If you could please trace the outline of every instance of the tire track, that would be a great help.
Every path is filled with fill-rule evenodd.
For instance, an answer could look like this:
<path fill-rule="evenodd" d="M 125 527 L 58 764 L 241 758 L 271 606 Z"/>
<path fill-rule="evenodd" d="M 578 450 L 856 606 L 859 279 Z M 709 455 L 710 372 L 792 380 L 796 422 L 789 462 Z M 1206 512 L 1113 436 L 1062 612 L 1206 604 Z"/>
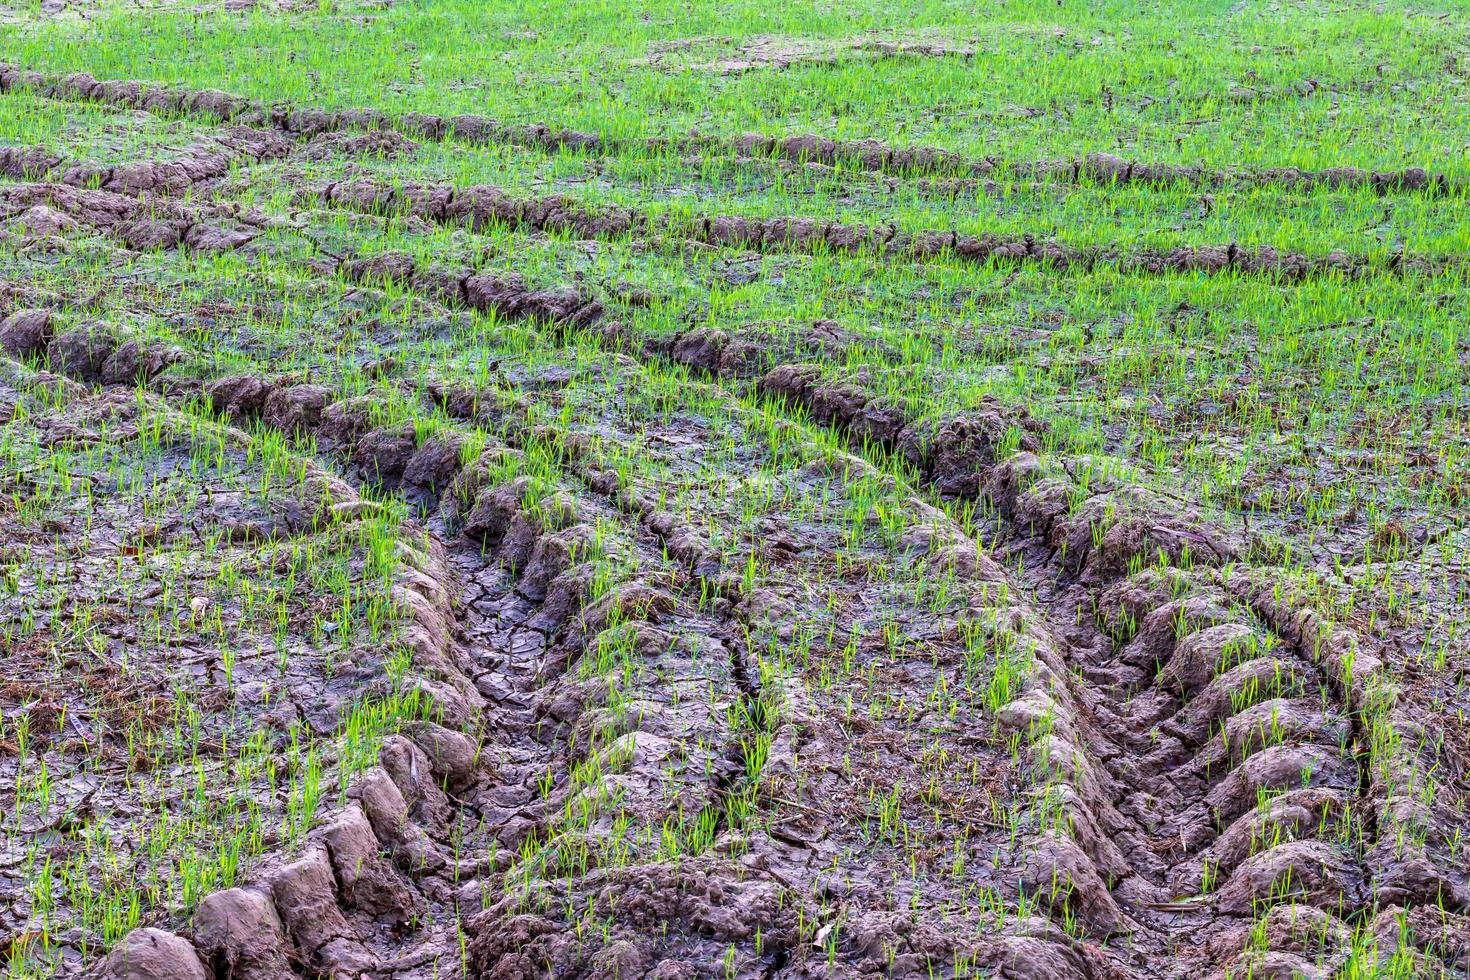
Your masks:
<path fill-rule="evenodd" d="M 1456 825 L 1449 811 L 1406 801 L 1405 792 L 1433 800 L 1437 762 L 1420 726 L 1397 709 L 1386 667 L 1361 637 L 1279 597 L 1285 580 L 1269 568 L 1199 569 L 1232 565 L 1244 551 L 1239 537 L 1138 488 L 1080 491 L 1067 475 L 1043 476 L 1039 460 L 1026 450 L 1001 463 L 994 452 L 1015 422 L 992 415 L 948 420 L 931 428 L 927 445 L 890 415 L 876 429 L 864 395 L 849 385 L 819 385 L 809 366 L 778 367 L 761 381 L 766 390 L 847 431 L 855 443 L 878 444 L 902 455 L 938 492 L 993 503 L 1002 520 L 998 542 L 1028 565 L 1025 582 L 1043 599 L 1053 622 L 1095 626 L 1056 630 L 1070 642 L 1064 659 L 1089 682 L 1088 688 L 1062 686 L 1041 696 L 1017 720 L 1034 727 L 1051 718 L 1050 752 L 1078 804 L 1077 837 L 1102 880 L 1111 882 L 1112 905 L 1078 887 L 1083 910 L 1120 929 L 1130 916 L 1163 937 L 1198 928 L 1212 914 L 1247 918 L 1277 905 L 1302 905 L 1356 922 L 1397 905 L 1466 911 L 1470 893 L 1441 842 L 1431 846 L 1428 831 Z M 1250 956 L 1307 970 L 1315 956 L 1299 944 L 1293 948 L 1251 951 Z M 1349 953 L 1339 941 L 1330 952 L 1340 963 Z M 1077 858 L 1063 854 L 1055 863 L 1071 869 Z"/>
<path fill-rule="evenodd" d="M 1220 938 L 1203 919 L 1215 913 L 1243 921 L 1264 903 L 1290 898 L 1340 919 L 1372 912 L 1368 878 L 1407 881 L 1398 896 L 1417 905 L 1438 899 L 1463 910 L 1454 882 L 1416 870 L 1363 868 L 1364 852 L 1381 859 L 1379 812 L 1391 802 L 1376 795 L 1363 750 L 1374 741 L 1363 707 L 1380 670 L 1342 678 L 1342 662 L 1369 663 L 1350 636 L 1324 669 L 1319 662 L 1324 639 L 1271 627 L 1257 599 L 1240 608 L 1240 580 L 1191 570 L 1187 549 L 1218 563 L 1236 550 L 1196 522 L 1159 511 L 1160 502 L 1123 489 L 1087 497 L 1082 519 L 1069 512 L 1067 481 L 1040 479 L 1038 460 L 994 462 L 995 434 L 952 425 L 928 443 L 924 474 L 937 487 L 952 473 L 962 480 L 960 495 L 987 493 L 1007 516 L 1009 546 L 1042 559 L 1027 585 L 1049 599 L 1040 630 L 1057 638 L 1055 678 L 1090 671 L 1103 680 L 1104 700 L 1090 699 L 1070 682 L 1057 685 L 1012 719 L 1019 731 L 1049 717 L 1040 745 L 1079 796 L 1068 808 L 1092 876 L 1065 839 L 1049 839 L 1029 877 L 1033 883 L 1065 881 L 1048 899 L 1061 917 L 1081 916 L 1095 932 L 1149 932 L 1156 937 L 1196 929 L 1205 947 Z M 830 402 L 830 423 L 850 429 L 857 414 L 841 407 L 851 402 L 809 381 L 794 400 L 811 408 Z M 1127 573 L 1130 560 L 1162 551 L 1179 582 L 1149 583 Z M 1300 779 L 1307 784 L 1268 801 L 1264 815 L 1238 804 L 1252 790 L 1282 790 Z M 1130 782 L 1174 806 L 1174 818 L 1159 824 L 1149 812 L 1158 804 L 1122 791 Z M 1212 877 L 1213 897 L 1180 906 L 1171 897 Z M 1285 827 L 1291 839 L 1253 855 L 1254 842 Z M 1099 626 L 1074 636 L 1062 625 L 1100 612 Z M 1130 619 L 1142 626 L 1120 649 L 1113 632 Z M 1173 619 L 1192 600 L 1202 618 Z M 1267 951 L 1278 959 L 1301 953 L 1283 948 Z M 414 281 L 412 264 L 394 274 Z M 1162 955 L 1159 940 L 1144 956 Z M 1240 658 L 1222 673 L 1213 667 Z"/>
<path fill-rule="evenodd" d="M 464 953 L 458 909 L 480 911 L 483 896 L 505 895 L 491 910 L 542 910 L 545 902 L 520 888 L 544 877 L 572 881 L 610 856 L 550 830 L 615 803 L 619 814 L 638 813 L 651 828 L 687 825 L 709 837 L 719 829 L 702 818 L 720 815 L 743 770 L 742 739 L 720 735 L 727 708 L 759 696 L 758 686 L 735 652 L 721 627 L 656 572 L 650 533 L 626 541 L 641 561 L 611 556 L 630 576 L 604 587 L 592 564 L 610 549 L 601 539 L 619 513 L 583 493 L 538 499 L 525 480 L 494 484 L 482 473 L 487 461 L 515 451 L 496 446 L 466 471 L 456 443 L 433 439 L 409 453 L 398 487 L 474 502 L 458 515 L 464 535 L 442 543 L 431 521 L 430 550 L 411 558 L 401 602 L 412 612 L 413 686 L 436 718 L 457 728 L 479 729 L 475 739 L 426 722 L 384 744 L 381 763 L 354 782 L 351 804 L 308 838 L 306 858 L 282 866 L 266 861 L 250 885 L 210 895 L 192 918 L 189 940 L 150 928 L 132 933 L 101 969 L 104 976 L 131 977 L 139 970 L 211 969 L 275 976 L 429 968 L 453 976 Z M 225 414 L 299 436 L 309 432 L 349 459 L 371 459 L 376 480 L 394 468 L 376 465 L 398 453 L 393 431 L 363 430 L 362 400 L 323 402 L 316 385 L 279 386 L 241 375 L 210 385 L 209 397 Z M 777 957 L 795 911 L 767 884 L 769 943 L 754 959 Z M 711 913 L 742 895 L 727 867 L 709 860 Z M 582 829 L 615 850 L 635 844 L 609 815 Z M 633 878 L 655 873 L 672 896 L 681 890 L 650 855 L 625 872 Z M 592 660 L 633 672 L 610 688 L 601 673 L 577 670 Z M 700 703 L 714 683 L 728 695 Z M 715 943 L 709 961 L 719 963 L 725 946 Z"/>

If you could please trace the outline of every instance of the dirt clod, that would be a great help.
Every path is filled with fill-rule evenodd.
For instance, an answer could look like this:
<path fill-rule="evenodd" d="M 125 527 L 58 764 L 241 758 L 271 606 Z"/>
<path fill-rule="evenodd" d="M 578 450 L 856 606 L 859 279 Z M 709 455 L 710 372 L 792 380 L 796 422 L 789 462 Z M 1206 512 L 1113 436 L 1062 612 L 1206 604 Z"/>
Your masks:
<path fill-rule="evenodd" d="M 209 975 L 189 941 L 153 927 L 141 927 L 128 933 L 103 962 L 98 975 L 105 980 L 205 980 Z"/>

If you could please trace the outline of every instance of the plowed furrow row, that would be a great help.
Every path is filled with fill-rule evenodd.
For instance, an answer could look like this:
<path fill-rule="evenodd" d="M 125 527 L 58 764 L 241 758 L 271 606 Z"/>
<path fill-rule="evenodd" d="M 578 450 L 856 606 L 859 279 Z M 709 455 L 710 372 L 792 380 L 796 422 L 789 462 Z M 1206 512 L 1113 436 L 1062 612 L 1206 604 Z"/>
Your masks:
<path fill-rule="evenodd" d="M 238 168 L 286 158 L 295 146 L 294 142 L 275 131 L 232 126 L 181 151 L 168 159 L 156 161 L 143 160 L 110 166 L 81 162 L 72 162 L 44 148 L 23 146 L 0 146 L 0 175 L 14 180 L 57 183 L 133 196 L 148 195 L 180 195 L 228 175 Z"/>
<path fill-rule="evenodd" d="M 56 98 L 85 100 L 165 114 L 188 114 L 276 127 L 290 134 L 309 136 L 341 130 L 394 128 L 410 135 L 433 139 L 450 139 L 473 144 L 506 144 L 551 152 L 725 154 L 754 159 L 775 159 L 797 164 L 817 164 L 899 176 L 942 175 L 1161 186 L 1215 187 L 1224 185 L 1277 186 L 1302 190 L 1367 188 L 1384 195 L 1400 193 L 1459 194 L 1464 188 L 1446 175 L 1416 167 L 1382 171 L 1348 167 L 1314 170 L 1291 167 L 1244 170 L 1129 160 L 1099 151 L 1070 159 L 1011 161 L 991 157 L 973 158 L 932 146 L 901 147 L 875 139 L 844 140 L 808 133 L 780 137 L 751 133 L 737 137 L 697 136 L 614 140 L 592 133 L 537 124 L 507 123 L 488 117 L 467 114 L 448 117 L 412 112 L 394 117 L 377 109 L 330 110 L 265 104 L 214 90 L 192 91 L 137 81 L 99 81 L 87 73 L 46 75 L 12 66 L 0 66 L 0 91 L 28 90 Z"/>
<path fill-rule="evenodd" d="M 652 217 L 635 208 L 607 205 L 589 206 L 562 195 L 519 199 L 489 185 L 466 187 L 401 185 L 361 178 L 328 185 L 315 194 L 320 201 L 375 214 L 404 214 L 440 223 L 483 229 L 494 225 L 594 239 L 616 239 L 633 234 L 688 240 L 707 245 L 771 253 L 872 255 L 919 262 L 954 261 L 978 264 L 1035 265 L 1061 271 L 1110 267 L 1134 274 L 1196 273 L 1210 275 L 1263 276 L 1293 283 L 1327 275 L 1358 277 L 1381 273 L 1433 275 L 1463 266 L 1458 259 L 1396 253 L 1386 261 L 1335 251 L 1325 256 L 1231 243 L 1180 246 L 1166 249 L 1073 245 L 1034 236 L 970 235 L 941 230 L 905 232 L 892 225 L 871 225 L 792 216 L 762 219 L 735 215 L 705 215 L 686 220 Z"/>
<path fill-rule="evenodd" d="M 205 252 L 224 252 L 245 249 L 268 231 L 295 232 L 295 226 L 285 219 L 223 203 L 204 203 L 77 187 L 66 184 L 23 183 L 0 186 L 0 202 L 23 238 L 36 239 L 88 229 L 106 234 L 134 250 L 168 250 L 184 248 Z M 432 266 L 397 252 L 364 258 L 323 252 L 313 263 L 316 271 L 367 285 L 393 283 L 411 286 L 435 301 L 513 319 L 532 319 L 579 324 L 593 322 L 602 315 L 601 302 L 571 287 L 534 290 L 516 273 Z"/>
<path fill-rule="evenodd" d="M 1385 261 L 1336 250 L 1325 256 L 1236 243 L 1187 245 L 1164 249 L 1077 245 L 1031 236 L 973 235 L 937 230 L 905 232 L 892 225 L 871 225 L 802 217 L 752 218 L 736 215 L 705 215 L 683 220 L 652 216 L 632 207 L 584 204 L 564 195 L 518 199 L 493 186 L 406 185 L 361 178 L 325 185 L 314 196 L 320 202 L 373 214 L 403 214 L 446 225 L 464 225 L 480 231 L 495 226 L 610 241 L 637 234 L 688 240 L 705 245 L 770 253 L 872 255 L 904 261 L 1036 266 L 1065 272 L 1107 267 L 1134 274 L 1189 274 L 1259 276 L 1296 283 L 1324 276 L 1364 277 L 1379 274 L 1432 276 L 1464 269 L 1461 259 L 1396 252 Z M 0 157 L 5 175 L 23 179 L 46 163 L 45 173 L 61 173 L 65 184 L 28 186 L 86 186 L 83 176 L 107 177 L 107 192 L 129 197 L 193 187 L 187 164 L 143 163 L 115 167 L 94 173 L 82 167 L 68 167 L 40 148 L 12 147 Z M 133 247 L 169 247 L 183 240 L 176 225 L 149 215 L 124 222 L 117 215 L 108 219 Z M 64 207 L 117 211 L 116 205 L 96 197 L 74 203 L 51 193 Z M 228 168 L 236 157 L 222 152 L 197 169 L 201 175 Z M 273 144 L 258 148 L 267 156 L 240 156 L 258 162 L 286 149 Z M 207 237 L 197 247 L 235 247 L 231 241 L 216 243 Z M 349 274 L 365 261 L 342 263 Z M 440 289 L 460 291 L 463 284 L 444 283 Z"/>
<path fill-rule="evenodd" d="M 169 199 L 147 199 L 138 196 L 59 184 L 21 183 L 0 186 L 0 204 L 23 240 L 59 236 L 84 228 L 110 235 L 132 250 L 167 250 L 183 247 L 205 251 L 230 251 L 247 245 L 268 228 L 287 226 L 287 222 L 226 204 L 206 205 Z"/>

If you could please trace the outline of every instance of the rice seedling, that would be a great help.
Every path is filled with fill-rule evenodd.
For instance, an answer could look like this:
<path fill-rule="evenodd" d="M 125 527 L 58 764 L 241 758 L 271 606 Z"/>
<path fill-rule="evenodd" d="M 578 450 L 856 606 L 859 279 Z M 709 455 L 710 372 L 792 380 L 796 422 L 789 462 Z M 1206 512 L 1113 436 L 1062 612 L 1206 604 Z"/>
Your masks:
<path fill-rule="evenodd" d="M 1454 976 L 1465 940 L 1467 495 L 1463 17 L 1456 10 L 1015 4 L 982 13 L 940 4 L 650 6 L 634 15 L 573 2 L 553 22 L 527 4 L 118 5 L 87 1 L 65 16 L 20 6 L 0 50 L 0 598 L 0 832 L 6 968 L 17 977 L 126 972 L 171 938 L 180 957 L 318 976 L 409 968 L 426 976 L 840 973 L 1089 976 Z M 223 923 L 276 920 L 249 940 Z"/>

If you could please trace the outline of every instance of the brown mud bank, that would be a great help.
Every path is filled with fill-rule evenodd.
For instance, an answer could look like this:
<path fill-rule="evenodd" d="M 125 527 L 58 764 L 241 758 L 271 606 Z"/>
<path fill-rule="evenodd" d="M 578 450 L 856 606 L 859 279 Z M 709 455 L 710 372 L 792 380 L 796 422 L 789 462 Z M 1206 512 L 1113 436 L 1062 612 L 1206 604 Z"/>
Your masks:
<path fill-rule="evenodd" d="M 140 251 L 186 249 L 208 252 L 243 250 L 273 228 L 292 229 L 289 221 L 224 203 L 212 204 L 58 184 L 24 183 L 0 185 L 0 197 L 11 216 L 6 225 L 20 239 L 30 241 L 61 238 L 84 230 L 105 234 L 127 248 Z M 581 326 L 599 319 L 604 309 L 600 301 L 571 286 L 533 289 L 517 273 L 420 263 L 403 253 L 391 252 L 368 257 L 324 253 L 311 260 L 312 273 L 337 276 L 366 285 L 389 283 L 408 285 L 429 299 L 455 307 L 494 314 L 509 319 L 535 319 Z M 38 353 L 28 347 L 13 349 L 16 355 Z M 106 374 L 104 380 L 123 381 Z"/>
<path fill-rule="evenodd" d="M 37 147 L 0 146 L 0 175 L 16 180 L 58 183 L 128 195 L 181 195 L 195 187 L 225 177 L 235 168 L 288 157 L 295 143 L 274 131 L 232 126 L 185 149 L 169 159 L 157 161 L 139 161 L 111 166 L 70 163 L 58 155 Z"/>

